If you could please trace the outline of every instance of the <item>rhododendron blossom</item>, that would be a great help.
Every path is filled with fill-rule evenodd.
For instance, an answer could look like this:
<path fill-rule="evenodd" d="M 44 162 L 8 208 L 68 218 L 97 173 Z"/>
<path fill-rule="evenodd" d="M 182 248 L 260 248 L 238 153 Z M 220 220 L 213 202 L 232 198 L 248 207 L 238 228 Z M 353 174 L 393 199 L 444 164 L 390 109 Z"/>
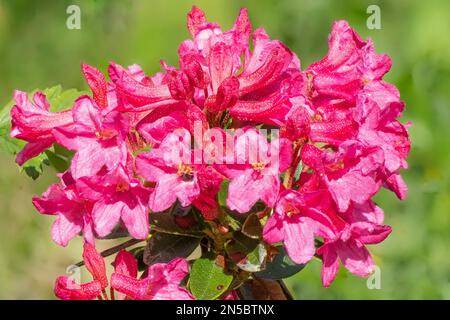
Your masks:
<path fill-rule="evenodd" d="M 83 262 L 94 280 L 78 283 L 68 276 L 57 277 L 54 294 L 61 299 L 243 299 L 242 288 L 259 278 L 271 281 L 282 292 L 281 280 L 268 280 L 265 271 L 283 254 L 297 272 L 315 256 L 322 260 L 322 283 L 330 287 L 341 265 L 356 276 L 368 276 L 375 268 L 368 246 L 382 242 L 392 231 L 384 222 L 384 213 L 372 199 L 384 186 L 402 199 L 406 197 L 407 187 L 399 172 L 406 167 L 410 144 L 407 126 L 399 121 L 405 106 L 396 87 L 382 80 L 393 64 L 387 54 L 376 54 L 372 40 L 363 40 L 344 20 L 335 22 L 328 40 L 329 50 L 324 58 L 303 70 L 296 54 L 280 41 L 271 39 L 262 27 L 252 31 L 246 8 L 241 10 L 231 29 L 225 31 L 216 23 L 210 22 L 199 8 L 193 7 L 186 19 L 191 38 L 182 42 L 178 49 L 179 61 L 176 67 L 161 60 L 161 72 L 148 76 L 137 64 L 126 68 L 112 62 L 108 68 L 109 80 L 96 68 L 83 63 L 82 72 L 92 94 L 79 97 L 64 111 L 52 112 L 44 93 L 36 92 L 31 99 L 25 92 L 14 91 L 15 104 L 11 111 L 11 136 L 27 143 L 15 160 L 20 165 L 53 147 L 57 156 L 59 148 L 74 151 L 59 175 L 60 182 L 51 185 L 42 196 L 32 198 L 39 213 L 56 216 L 51 233 L 55 243 L 65 247 L 77 234 L 84 237 Z M 103 239 L 115 239 L 129 236 L 127 241 L 101 253 L 94 247 Z M 115 253 L 114 272 L 108 278 L 104 258 Z"/>

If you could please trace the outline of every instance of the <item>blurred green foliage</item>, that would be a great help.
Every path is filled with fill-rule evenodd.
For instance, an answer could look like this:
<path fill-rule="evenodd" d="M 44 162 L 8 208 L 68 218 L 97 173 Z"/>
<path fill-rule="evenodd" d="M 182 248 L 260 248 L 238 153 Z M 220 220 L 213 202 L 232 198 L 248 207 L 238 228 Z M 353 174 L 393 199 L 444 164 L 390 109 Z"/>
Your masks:
<path fill-rule="evenodd" d="M 368 290 L 366 280 L 351 275 L 341 268 L 338 278 L 329 289 L 322 288 L 320 281 L 320 263 L 314 260 L 301 272 L 288 280 L 288 285 L 298 299 L 333 298 L 352 299 L 450 299 L 450 104 L 450 39 L 450 2 L 446 0 L 422 1 L 370 1 L 294 0 L 250 1 L 204 0 L 194 2 L 206 11 L 210 20 L 220 22 L 225 29 L 231 25 L 240 7 L 248 7 L 253 27 L 264 26 L 271 37 L 282 40 L 299 55 L 304 67 L 324 56 L 327 50 L 327 37 L 333 20 L 346 19 L 364 37 L 372 37 L 378 52 L 388 53 L 395 63 L 386 79 L 398 86 L 407 105 L 403 120 L 411 122 L 412 151 L 409 159 L 410 169 L 403 173 L 410 189 L 408 200 L 401 202 L 388 192 L 381 192 L 376 201 L 386 212 L 386 223 L 393 226 L 393 233 L 385 242 L 372 250 L 381 272 L 381 290 Z M 178 44 L 189 35 L 185 27 L 185 17 L 193 1 L 99 0 L 39 0 L 0 0 L 0 105 L 7 104 L 14 89 L 30 91 L 38 87 L 49 87 L 60 83 L 65 88 L 87 89 L 80 74 L 80 63 L 87 62 L 105 71 L 109 60 L 125 65 L 139 63 L 149 74 L 158 71 L 160 58 L 176 65 Z M 19 171 L 11 156 L 0 155 L 0 298 L 52 298 L 53 279 L 66 271 L 66 267 L 80 258 L 81 245 L 78 239 L 66 249 L 57 247 L 50 239 L 51 217 L 39 216 L 31 206 L 31 197 L 44 191 L 47 185 L 55 179 L 52 170 L 34 182 Z M 367 6 L 375 3 L 381 8 L 382 30 L 369 30 L 366 26 Z M 81 9 L 81 30 L 67 30 L 66 25 L 66 7 L 77 3 Z"/>

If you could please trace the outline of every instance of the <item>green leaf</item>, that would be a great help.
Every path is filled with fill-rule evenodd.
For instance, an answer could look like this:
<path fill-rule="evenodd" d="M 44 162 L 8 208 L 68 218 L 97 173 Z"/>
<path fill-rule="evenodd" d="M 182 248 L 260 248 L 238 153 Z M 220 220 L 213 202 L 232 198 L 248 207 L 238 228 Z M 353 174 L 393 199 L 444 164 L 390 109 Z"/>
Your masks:
<path fill-rule="evenodd" d="M 69 167 L 70 166 L 70 162 L 66 159 L 62 157 L 61 157 L 52 151 L 50 150 L 46 150 L 45 153 L 46 156 L 49 161 L 50 165 L 54 167 L 58 172 L 62 172 L 66 171 Z"/>
<path fill-rule="evenodd" d="M 294 177 L 295 180 L 298 180 L 300 176 L 303 169 L 303 167 L 301 163 L 299 164 L 298 165 L 295 172 Z"/>
<path fill-rule="evenodd" d="M 242 223 L 234 216 L 228 213 L 225 214 L 224 219 L 227 225 L 231 227 L 234 231 L 237 231 L 241 229 Z"/>
<path fill-rule="evenodd" d="M 22 170 L 28 175 L 36 180 L 43 171 L 43 164 L 54 166 L 58 171 L 63 171 L 68 168 L 71 157 L 67 154 L 68 150 L 63 152 L 61 146 L 58 150 L 54 149 L 53 151 L 49 150 L 47 153 L 43 153 L 28 161 L 22 166 Z M 10 137 L 11 125 L 10 110 L 15 103 L 12 99 L 0 112 L 0 151 L 12 155 L 16 155 L 25 146 L 26 142 L 21 140 L 12 138 Z M 59 85 L 42 90 L 36 89 L 29 94 L 29 99 L 32 100 L 34 93 L 41 90 L 45 95 L 50 105 L 50 111 L 56 112 L 71 108 L 74 102 L 74 100 L 85 93 L 74 89 L 63 91 L 61 86 Z"/>
<path fill-rule="evenodd" d="M 147 265 L 151 265 L 155 263 L 166 263 L 178 257 L 186 258 L 199 246 L 201 238 L 198 238 L 160 233 L 156 233 L 148 240 L 144 255 L 144 261 Z"/>
<path fill-rule="evenodd" d="M 225 207 L 227 206 L 226 201 L 227 200 L 229 183 L 230 182 L 228 179 L 224 179 L 221 184 L 220 189 L 218 193 L 218 199 L 219 205 Z"/>
<path fill-rule="evenodd" d="M 200 230 L 198 225 L 192 227 L 188 229 L 184 229 L 177 225 L 174 220 L 174 216 L 171 213 L 170 209 L 163 212 L 152 212 L 150 215 L 150 229 L 160 233 L 164 233 L 176 235 L 182 235 L 194 237 L 203 237 L 204 233 Z"/>
<path fill-rule="evenodd" d="M 267 255 L 266 249 L 263 243 L 258 240 L 250 238 L 239 232 L 235 232 L 233 235 L 233 239 L 226 244 L 225 249 L 228 255 L 236 264 L 239 268 L 245 271 L 252 272 L 257 272 L 263 270 L 265 266 L 265 259 Z"/>
<path fill-rule="evenodd" d="M 258 278 L 273 279 L 275 280 L 287 278 L 301 271 L 305 266 L 304 264 L 296 264 L 290 259 L 285 250 L 282 246 L 277 247 L 279 252 L 270 263 L 267 263 L 265 270 L 262 271 L 255 274 Z"/>
<path fill-rule="evenodd" d="M 43 90 L 44 95 L 45 94 L 48 101 L 50 105 L 50 111 L 54 112 L 58 112 L 63 111 L 69 109 L 73 106 L 74 101 L 79 97 L 88 93 L 84 91 L 79 91 L 76 89 L 69 89 L 63 91 L 61 85 L 58 85 L 53 87 Z"/>
<path fill-rule="evenodd" d="M 233 280 L 233 276 L 229 274 L 226 274 L 222 268 L 216 264 L 215 260 L 207 258 L 202 258 L 195 260 L 191 268 L 189 283 L 190 292 L 195 296 L 196 299 L 203 300 L 214 300 L 221 296 L 228 288 Z"/>

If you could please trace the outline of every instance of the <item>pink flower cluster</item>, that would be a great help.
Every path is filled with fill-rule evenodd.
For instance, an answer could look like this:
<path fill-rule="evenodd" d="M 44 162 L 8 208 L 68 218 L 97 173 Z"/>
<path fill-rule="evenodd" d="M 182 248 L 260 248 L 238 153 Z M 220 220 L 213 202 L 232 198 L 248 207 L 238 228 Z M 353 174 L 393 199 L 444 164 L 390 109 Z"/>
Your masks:
<path fill-rule="evenodd" d="M 322 277 L 324 286 L 329 286 L 335 277 L 341 262 L 353 275 L 368 276 L 375 265 L 365 245 L 380 243 L 390 234 L 391 228 L 383 223 L 383 212 L 371 199 L 383 186 L 403 200 L 408 190 L 398 171 L 405 168 L 410 145 L 406 126 L 398 122 L 404 107 L 397 89 L 382 79 L 392 66 L 388 55 L 375 54 L 371 40 L 365 41 L 344 21 L 335 22 L 329 38 L 329 52 L 323 59 L 302 70 L 298 57 L 280 41 L 270 39 L 262 27 L 252 32 L 246 9 L 242 9 L 232 28 L 224 32 L 216 23 L 208 22 L 200 9 L 194 7 L 188 15 L 188 27 L 193 39 L 183 41 L 179 48 L 179 67 L 170 66 L 162 60 L 163 72 L 147 77 L 137 64 L 124 68 L 114 63 L 108 65 L 109 81 L 95 68 L 84 64 L 81 69 L 93 95 L 79 97 L 70 110 L 52 113 L 43 93 L 37 93 L 31 102 L 26 93 L 15 91 L 16 104 L 12 110 L 12 136 L 29 142 L 16 158 L 20 165 L 56 143 L 75 152 L 69 171 L 59 174 L 60 182 L 49 187 L 42 197 L 34 197 L 33 202 L 40 213 L 57 216 L 51 232 L 53 240 L 64 247 L 79 233 L 84 236 L 86 255 L 97 238 L 106 237 L 120 223 L 134 239 L 146 239 L 149 233 L 149 212 L 162 212 L 178 202 L 183 206 L 194 205 L 208 221 L 217 219 L 221 210 L 217 195 L 224 180 L 229 180 L 227 208 L 246 215 L 257 202 L 264 203 L 271 213 L 264 226 L 263 239 L 269 244 L 283 242 L 291 259 L 298 264 L 307 263 L 315 254 L 323 258 Z M 121 253 L 115 261 L 116 270 L 111 279 L 111 286 L 131 298 L 190 298 L 189 294 L 177 286 L 188 270 L 186 262 L 177 260 L 164 266 L 151 266 L 146 279 L 136 280 L 136 265 L 128 253 Z M 103 271 L 87 265 L 95 280 L 74 291 L 67 289 L 70 281 L 64 277 L 57 280 L 55 292 L 61 298 L 97 297 L 108 283 Z M 165 282 L 172 292 L 159 296 L 140 288 Z M 261 132 L 261 128 L 280 129 L 279 137 L 270 140 Z M 217 129 L 215 136 L 197 135 L 196 126 L 204 131 Z M 255 145 L 267 157 L 252 159 Z M 230 140 L 234 142 L 232 150 L 219 151 Z M 193 161 L 198 156 L 204 161 Z"/>

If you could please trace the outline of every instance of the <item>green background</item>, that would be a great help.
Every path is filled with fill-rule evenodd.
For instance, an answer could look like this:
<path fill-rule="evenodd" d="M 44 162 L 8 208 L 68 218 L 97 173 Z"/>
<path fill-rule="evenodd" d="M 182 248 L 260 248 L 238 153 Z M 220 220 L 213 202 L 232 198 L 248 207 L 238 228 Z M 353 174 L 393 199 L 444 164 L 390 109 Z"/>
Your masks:
<path fill-rule="evenodd" d="M 253 27 L 264 26 L 271 37 L 283 41 L 298 54 L 304 68 L 327 53 L 327 36 L 334 20 L 345 19 L 365 38 L 373 37 L 377 52 L 387 52 L 395 62 L 386 80 L 398 86 L 407 105 L 402 121 L 411 121 L 412 150 L 409 159 L 410 169 L 403 173 L 410 189 L 408 200 L 399 202 L 393 194 L 383 191 L 376 199 L 385 211 L 387 223 L 393 226 L 393 233 L 384 243 L 371 249 L 381 272 L 381 290 L 369 290 L 365 280 L 349 274 L 342 268 L 336 281 L 326 290 L 320 284 L 320 262 L 314 260 L 300 273 L 287 281 L 297 299 L 420 299 L 450 299 L 450 182 L 450 76 L 450 1 L 330 1 L 321 0 L 309 1 L 292 0 L 282 1 L 209 1 L 194 2 L 205 10 L 210 20 L 220 22 L 224 29 L 231 27 L 240 7 L 248 7 Z M 177 47 L 188 35 L 185 17 L 193 1 L 102 0 L 94 1 L 50 1 L 0 0 L 0 105 L 10 100 L 14 89 L 29 90 L 61 84 L 66 88 L 86 89 L 80 71 L 80 64 L 84 61 L 105 71 L 109 60 L 125 65 L 139 63 L 148 74 L 158 71 L 161 57 L 173 64 L 177 64 Z M 80 259 L 81 243 L 78 239 L 64 249 L 51 242 L 50 227 L 53 217 L 38 216 L 31 203 L 32 195 L 41 194 L 55 178 L 50 169 L 36 183 L 19 171 L 11 156 L 1 154 L 0 159 L 0 299 L 53 298 L 52 286 L 56 276 L 64 273 L 68 265 Z M 81 9 L 81 30 L 67 30 L 66 25 L 66 7 L 77 3 Z M 368 4 L 377 4 L 381 9 L 381 30 L 369 30 L 366 26 Z"/>

